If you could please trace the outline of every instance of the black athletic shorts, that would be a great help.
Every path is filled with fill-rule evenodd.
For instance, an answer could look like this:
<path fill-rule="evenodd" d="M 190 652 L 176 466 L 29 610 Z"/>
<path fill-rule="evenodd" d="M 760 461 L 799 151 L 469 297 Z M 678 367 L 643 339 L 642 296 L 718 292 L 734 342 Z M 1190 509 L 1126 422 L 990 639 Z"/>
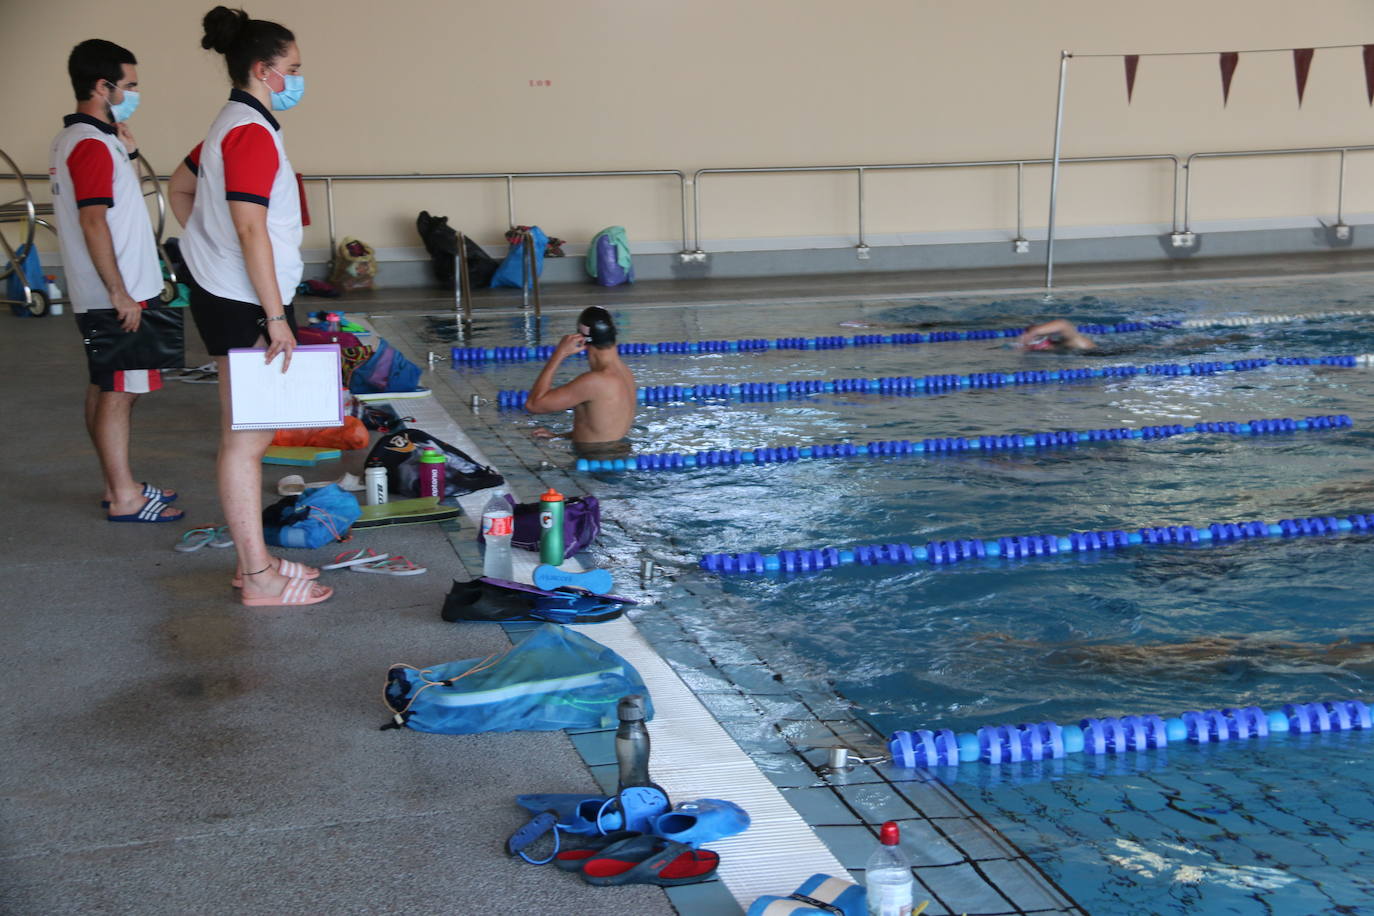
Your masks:
<path fill-rule="evenodd" d="M 234 348 L 249 348 L 255 346 L 261 338 L 267 337 L 265 312 L 259 305 L 215 296 L 192 281 L 190 285 L 190 310 L 199 333 L 209 354 L 213 356 L 226 356 L 228 350 Z M 294 336 L 297 330 L 293 307 L 286 304 L 284 313 Z"/>

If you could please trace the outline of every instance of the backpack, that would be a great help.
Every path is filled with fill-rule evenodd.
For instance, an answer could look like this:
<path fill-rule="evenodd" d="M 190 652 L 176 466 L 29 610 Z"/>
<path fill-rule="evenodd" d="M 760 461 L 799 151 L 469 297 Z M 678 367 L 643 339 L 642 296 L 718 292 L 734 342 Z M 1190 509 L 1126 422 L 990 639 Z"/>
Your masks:
<path fill-rule="evenodd" d="M 586 256 L 586 270 L 599 286 L 611 287 L 634 282 L 635 276 L 629 247 L 624 227 L 613 226 L 602 230 L 593 239 Z"/>
<path fill-rule="evenodd" d="M 463 451 L 421 430 L 408 428 L 399 430 L 382 437 L 374 445 L 366 460 L 379 459 L 387 471 L 389 491 L 394 494 L 409 497 L 419 496 L 419 458 L 423 446 L 439 447 L 446 456 L 445 483 L 445 497 L 455 497 L 501 485 L 505 479 L 492 468 L 478 463 Z"/>
<path fill-rule="evenodd" d="M 264 538 L 268 545 L 291 548 L 317 548 L 336 540 L 343 541 L 348 530 L 361 515 L 361 508 L 356 497 L 334 483 L 323 487 L 308 489 L 299 495 L 286 497 L 263 509 Z"/>
<path fill-rule="evenodd" d="M 417 231 L 430 257 L 435 278 L 440 287 L 451 290 L 456 288 L 455 259 L 457 252 L 457 232 L 448 225 L 448 218 L 433 216 L 427 211 L 421 211 L 416 220 Z M 471 287 L 477 288 L 488 287 L 499 262 L 488 254 L 473 239 L 464 236 L 465 259 Z"/>
<path fill-rule="evenodd" d="M 362 289 L 372 289 L 377 271 L 377 263 L 374 249 L 356 238 L 345 237 L 338 245 L 329 281 L 341 290 Z"/>
<path fill-rule="evenodd" d="M 490 284 L 493 288 L 500 287 L 523 288 L 525 283 L 524 262 L 524 235 L 516 236 L 522 240 L 513 244 L 509 252 L 501 262 L 491 279 Z M 541 276 L 547 241 L 547 236 L 538 226 L 528 227 L 528 237 L 533 240 L 535 257 L 535 274 Z"/>
<path fill-rule="evenodd" d="M 418 390 L 421 368 L 409 360 L 384 339 L 379 339 L 376 349 L 367 359 L 348 374 L 348 389 L 355 394 L 390 392 L 408 392 Z"/>
<path fill-rule="evenodd" d="M 599 500 L 591 495 L 583 497 L 569 497 L 565 498 L 564 521 L 565 558 L 570 557 L 591 545 L 600 532 Z M 511 494 L 503 494 L 507 501 L 511 503 L 514 517 L 512 546 L 522 549 L 536 551 L 540 549 L 542 530 L 540 523 L 540 506 L 538 502 L 517 504 Z M 483 543 L 480 525 L 477 537 L 479 543 Z"/>
<path fill-rule="evenodd" d="M 646 697 L 646 718 L 653 715 L 646 686 L 636 669 L 613 650 L 575 631 L 556 624 L 544 623 L 503 654 L 418 668 L 401 663 L 388 669 L 384 695 L 392 720 L 382 728 L 406 728 L 429 733 L 456 734 L 526 730 L 594 729 L 612 727 L 619 721 L 615 710 L 621 697 L 635 693 Z"/>

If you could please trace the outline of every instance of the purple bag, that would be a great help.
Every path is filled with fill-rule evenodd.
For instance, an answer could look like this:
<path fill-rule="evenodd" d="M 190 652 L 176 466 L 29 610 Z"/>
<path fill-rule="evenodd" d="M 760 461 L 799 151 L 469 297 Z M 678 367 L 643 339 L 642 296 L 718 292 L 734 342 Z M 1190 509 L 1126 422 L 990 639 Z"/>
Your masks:
<path fill-rule="evenodd" d="M 565 498 L 564 517 L 564 557 L 570 557 L 589 546 L 599 534 L 600 528 L 599 500 L 594 496 L 574 497 Z M 540 506 L 538 502 L 517 504 L 509 493 L 504 496 L 513 506 L 514 520 L 512 546 L 527 550 L 538 551 L 540 546 L 541 527 L 539 522 Z M 482 544 L 483 538 L 479 529 L 478 542 Z"/>

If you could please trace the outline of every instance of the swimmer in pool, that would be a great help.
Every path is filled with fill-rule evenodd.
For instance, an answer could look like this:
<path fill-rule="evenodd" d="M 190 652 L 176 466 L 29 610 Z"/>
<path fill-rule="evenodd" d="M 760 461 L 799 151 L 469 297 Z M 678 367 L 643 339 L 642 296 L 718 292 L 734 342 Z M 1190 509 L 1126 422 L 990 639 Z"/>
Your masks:
<path fill-rule="evenodd" d="M 563 337 L 533 384 L 525 405 L 528 412 L 538 414 L 573 411 L 573 425 L 570 433 L 558 435 L 542 427 L 533 433 L 540 438 L 568 437 L 572 440 L 574 451 L 587 458 L 627 450 L 625 439 L 634 420 L 637 402 L 635 378 L 621 358 L 616 347 L 616 328 L 610 312 L 600 307 L 589 307 L 579 315 L 577 332 Z M 566 384 L 553 388 L 553 379 L 559 367 L 569 356 L 586 351 L 589 369 Z"/>
<path fill-rule="evenodd" d="M 1056 319 L 1031 326 L 1020 336 L 1016 346 L 1021 349 L 1035 351 L 1050 351 L 1062 353 L 1077 353 L 1096 349 L 1098 345 L 1089 337 L 1079 332 L 1072 323 L 1064 319 Z"/>

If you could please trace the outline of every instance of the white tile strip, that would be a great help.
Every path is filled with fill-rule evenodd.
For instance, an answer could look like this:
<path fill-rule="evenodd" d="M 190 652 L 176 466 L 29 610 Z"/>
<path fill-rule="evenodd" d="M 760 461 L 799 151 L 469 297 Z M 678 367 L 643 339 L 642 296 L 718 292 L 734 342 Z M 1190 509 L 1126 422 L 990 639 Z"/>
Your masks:
<path fill-rule="evenodd" d="M 817 872 L 845 878 L 848 872 L 812 830 L 628 619 L 574 628 L 617 652 L 639 671 L 651 695 L 656 715 L 649 726 L 652 747 L 651 775 L 676 802 L 712 797 L 732 801 L 748 811 L 752 824 L 745 833 L 708 844 L 721 855 L 720 879 L 744 909 L 760 895 L 787 893 Z M 414 417 L 415 426 L 460 448 L 482 463 L 489 463 L 478 447 L 433 397 L 396 402 L 397 412 Z M 465 515 L 477 520 L 492 491 L 483 491 L 458 498 Z M 527 582 L 538 555 L 516 549 L 516 577 Z M 577 568 L 571 560 L 564 568 Z"/>

